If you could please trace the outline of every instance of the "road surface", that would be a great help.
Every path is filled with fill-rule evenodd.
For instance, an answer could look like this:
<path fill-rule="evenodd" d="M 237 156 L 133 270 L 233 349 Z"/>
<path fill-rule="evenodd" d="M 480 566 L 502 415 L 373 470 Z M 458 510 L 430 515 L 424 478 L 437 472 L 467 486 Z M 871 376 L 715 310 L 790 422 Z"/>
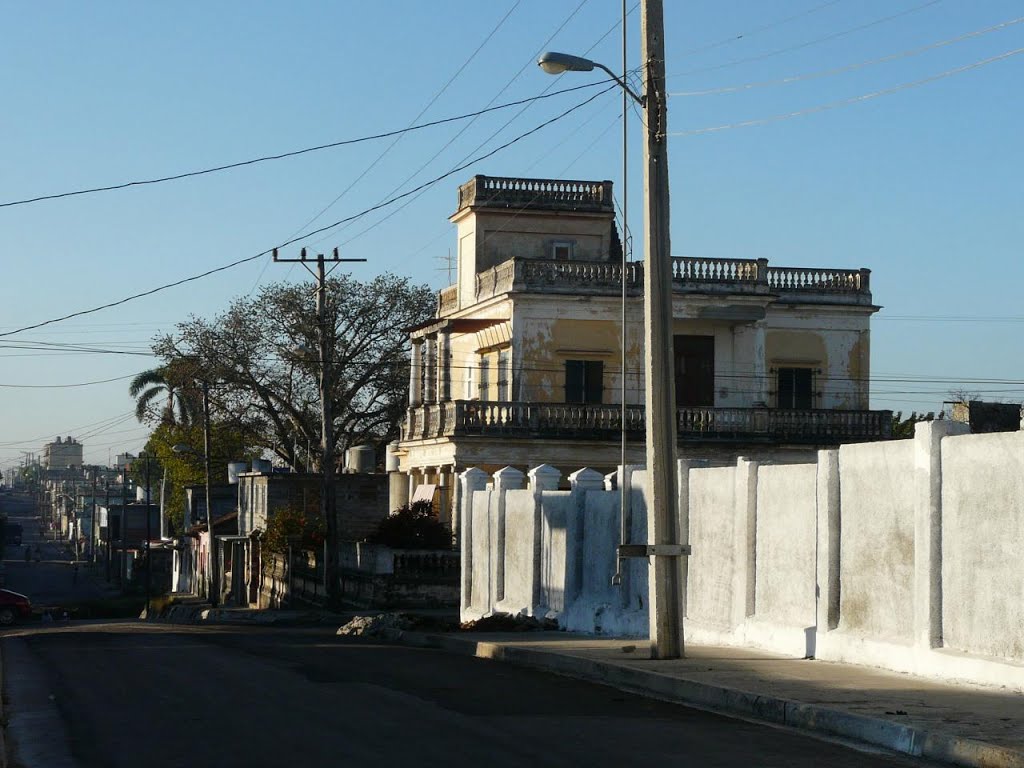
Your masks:
<path fill-rule="evenodd" d="M 0 631 L 3 656 L 8 741 L 21 765 L 51 768 L 211 766 L 631 766 L 635 765 L 766 766 L 852 768 L 923 765 L 908 758 L 859 751 L 798 733 L 732 719 L 634 696 L 611 689 L 490 661 L 335 636 L 334 628 L 202 627 L 142 623 L 73 623 L 66 625 L 24 627 Z"/>

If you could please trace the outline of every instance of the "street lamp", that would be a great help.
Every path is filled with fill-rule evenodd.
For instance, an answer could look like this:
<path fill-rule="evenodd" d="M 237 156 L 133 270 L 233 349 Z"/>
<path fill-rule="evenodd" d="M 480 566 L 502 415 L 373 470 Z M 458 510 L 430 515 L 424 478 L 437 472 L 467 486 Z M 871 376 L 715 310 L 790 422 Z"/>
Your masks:
<path fill-rule="evenodd" d="M 606 73 L 642 107 L 645 105 L 645 98 L 637 93 L 621 78 L 603 64 L 585 58 L 558 52 L 544 52 L 536 62 L 547 74 L 558 75 L 567 71 L 580 72 L 591 71 L 596 68 L 600 69 Z"/>
<path fill-rule="evenodd" d="M 654 575 L 649 603 L 652 652 L 653 658 L 677 658 L 683 655 L 682 603 L 685 595 L 682 557 L 691 553 L 688 545 L 680 544 L 680 522 L 678 514 L 675 470 L 676 422 L 673 367 L 671 254 L 670 250 L 667 136 L 667 102 L 665 88 L 663 7 L 661 0 L 641 0 L 641 25 L 644 96 L 640 96 L 605 66 L 584 58 L 560 53 L 544 53 L 537 64 L 550 74 L 599 69 L 609 74 L 644 110 L 644 193 L 645 205 L 644 228 L 644 356 L 649 538 L 650 544 L 619 547 L 620 557 L 653 556 Z"/>

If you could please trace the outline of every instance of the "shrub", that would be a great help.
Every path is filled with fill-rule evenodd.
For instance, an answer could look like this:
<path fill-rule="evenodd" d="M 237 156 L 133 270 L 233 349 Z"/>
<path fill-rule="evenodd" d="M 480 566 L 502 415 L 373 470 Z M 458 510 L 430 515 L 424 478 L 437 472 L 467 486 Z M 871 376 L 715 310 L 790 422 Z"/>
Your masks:
<path fill-rule="evenodd" d="M 411 504 L 406 504 L 394 511 L 380 523 L 377 531 L 368 540 L 372 543 L 382 544 L 397 549 L 450 549 L 452 545 L 451 531 L 433 515 L 431 502 L 419 501 Z"/>
<path fill-rule="evenodd" d="M 302 549 L 317 549 L 324 543 L 326 529 L 324 521 L 318 517 L 309 516 L 294 507 L 287 506 L 278 510 L 269 522 L 262 539 L 262 546 L 269 551 L 283 553 L 287 551 L 290 542 Z"/>

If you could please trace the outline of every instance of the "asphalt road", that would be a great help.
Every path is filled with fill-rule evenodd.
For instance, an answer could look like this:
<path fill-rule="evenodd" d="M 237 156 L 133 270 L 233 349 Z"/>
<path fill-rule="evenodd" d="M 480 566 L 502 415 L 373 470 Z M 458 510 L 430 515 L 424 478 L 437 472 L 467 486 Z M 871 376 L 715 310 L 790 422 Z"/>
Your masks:
<path fill-rule="evenodd" d="M 19 765 L 27 767 L 172 766 L 616 766 L 650 765 L 834 767 L 923 765 L 907 758 L 858 751 L 800 734 L 632 696 L 616 690 L 479 659 L 337 637 L 332 628 L 195 627 L 134 622 L 19 627 L 2 632 L 6 733 Z"/>
<path fill-rule="evenodd" d="M 0 509 L 6 512 L 10 523 L 20 523 L 23 527 L 22 546 L 5 546 L 3 563 L 4 587 L 27 595 L 36 609 L 95 599 L 117 593 L 116 585 L 108 585 L 98 566 L 81 562 L 76 565 L 74 554 L 66 542 L 57 541 L 43 531 L 29 496 L 14 494 L 0 495 Z M 25 547 L 30 548 L 31 556 L 30 561 L 25 560 Z M 37 562 L 35 549 L 38 545 L 39 549 Z"/>

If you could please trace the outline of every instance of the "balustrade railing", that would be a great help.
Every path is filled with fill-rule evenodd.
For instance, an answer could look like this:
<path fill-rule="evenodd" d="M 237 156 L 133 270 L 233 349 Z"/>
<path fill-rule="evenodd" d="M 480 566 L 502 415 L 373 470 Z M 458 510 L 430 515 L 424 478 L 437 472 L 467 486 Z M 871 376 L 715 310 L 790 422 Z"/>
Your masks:
<path fill-rule="evenodd" d="M 410 408 L 406 440 L 465 435 L 524 437 L 542 438 L 584 434 L 609 439 L 621 431 L 621 407 L 615 403 L 606 405 L 459 400 Z M 677 428 L 680 441 L 747 439 L 821 443 L 891 438 L 891 411 L 792 410 L 756 408 L 685 407 L 677 409 Z M 639 435 L 644 429 L 644 406 L 626 406 L 626 431 Z"/>
<path fill-rule="evenodd" d="M 672 276 L 674 282 L 719 285 L 733 291 L 742 292 L 771 290 L 782 293 L 817 293 L 859 295 L 870 293 L 870 270 L 819 269 L 811 268 L 768 267 L 767 260 L 713 259 L 683 257 L 672 259 Z M 476 275 L 476 302 L 515 290 L 571 289 L 604 293 L 621 290 L 623 264 L 619 263 L 513 258 Z M 450 286 L 439 293 L 439 315 L 456 311 L 458 305 L 457 286 Z M 630 262 L 625 265 L 627 286 L 637 292 L 643 285 L 643 262 Z"/>
<path fill-rule="evenodd" d="M 870 269 L 853 270 L 781 267 L 768 267 L 767 272 L 767 284 L 774 290 L 785 292 L 797 292 L 804 291 L 838 293 L 866 293 L 870 291 L 869 281 Z"/>
<path fill-rule="evenodd" d="M 760 264 L 758 260 L 730 259 L 717 259 L 690 257 L 674 257 L 672 261 L 673 280 L 693 282 L 752 283 L 763 282 L 763 270 L 767 260 Z"/>
<path fill-rule="evenodd" d="M 599 182 L 575 180 L 534 179 L 508 177 L 494 177 L 479 175 L 459 187 L 459 209 L 473 205 L 498 205 L 504 207 L 527 207 L 586 208 L 596 210 L 612 210 L 611 182 Z"/>

